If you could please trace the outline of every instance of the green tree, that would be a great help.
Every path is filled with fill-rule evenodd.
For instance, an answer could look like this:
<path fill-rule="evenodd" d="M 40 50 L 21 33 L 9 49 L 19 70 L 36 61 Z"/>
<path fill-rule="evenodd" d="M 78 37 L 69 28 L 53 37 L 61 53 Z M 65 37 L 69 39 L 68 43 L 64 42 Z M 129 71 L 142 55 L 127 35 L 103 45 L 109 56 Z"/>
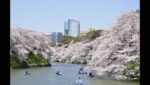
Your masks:
<path fill-rule="evenodd" d="M 71 41 L 78 42 L 80 41 L 80 38 L 78 37 L 74 37 L 65 35 L 61 38 L 60 42 L 64 44 L 69 44 Z"/>
<path fill-rule="evenodd" d="M 51 43 L 50 45 L 51 47 L 55 47 L 57 45 L 55 43 Z"/>
<path fill-rule="evenodd" d="M 92 40 L 100 36 L 100 32 L 101 34 L 102 30 L 93 30 L 89 32 L 88 32 L 85 37 L 87 39 Z"/>
<path fill-rule="evenodd" d="M 80 41 L 80 37 L 75 37 L 73 38 L 74 42 L 79 42 Z"/>
<path fill-rule="evenodd" d="M 27 68 L 28 67 L 29 67 L 28 63 L 26 61 L 22 61 L 21 63 L 21 67 Z"/>

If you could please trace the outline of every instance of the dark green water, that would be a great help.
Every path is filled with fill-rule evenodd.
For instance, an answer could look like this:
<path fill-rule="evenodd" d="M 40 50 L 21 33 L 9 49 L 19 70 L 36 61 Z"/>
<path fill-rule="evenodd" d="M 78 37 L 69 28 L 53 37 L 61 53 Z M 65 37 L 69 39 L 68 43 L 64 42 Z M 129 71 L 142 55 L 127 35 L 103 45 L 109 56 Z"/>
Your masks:
<path fill-rule="evenodd" d="M 69 64 L 54 63 L 53 62 L 52 67 L 37 67 L 25 69 L 11 69 L 11 84 L 9 85 L 75 85 L 73 84 L 78 77 L 81 77 L 82 81 L 83 79 L 84 85 L 140 85 L 139 82 L 135 81 L 124 81 L 108 80 L 104 80 L 96 78 L 91 78 L 86 75 L 81 75 L 77 74 L 78 70 L 82 67 L 81 65 Z M 62 76 L 58 76 L 54 73 L 59 70 L 63 72 L 63 74 Z M 32 74 L 28 76 L 25 75 L 25 71 L 28 71 Z"/>

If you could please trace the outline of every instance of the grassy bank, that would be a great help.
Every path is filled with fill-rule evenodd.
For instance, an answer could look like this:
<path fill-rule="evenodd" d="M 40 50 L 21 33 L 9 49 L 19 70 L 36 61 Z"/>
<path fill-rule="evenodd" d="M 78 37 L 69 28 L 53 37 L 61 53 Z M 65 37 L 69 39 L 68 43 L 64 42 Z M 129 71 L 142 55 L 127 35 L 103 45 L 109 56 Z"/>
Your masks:
<path fill-rule="evenodd" d="M 32 53 L 29 53 L 27 59 L 23 61 L 21 61 L 19 60 L 17 55 L 16 54 L 12 54 L 10 58 L 10 66 L 13 68 L 22 68 L 35 67 L 49 66 L 51 66 L 51 65 L 48 60 L 43 58 L 40 54 L 36 55 Z"/>

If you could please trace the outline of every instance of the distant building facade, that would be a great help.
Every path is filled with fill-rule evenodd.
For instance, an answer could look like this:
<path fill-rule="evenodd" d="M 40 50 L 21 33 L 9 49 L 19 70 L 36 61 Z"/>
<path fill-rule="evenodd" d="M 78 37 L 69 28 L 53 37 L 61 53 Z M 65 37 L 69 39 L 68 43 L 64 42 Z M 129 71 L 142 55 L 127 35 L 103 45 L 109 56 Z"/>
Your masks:
<path fill-rule="evenodd" d="M 61 32 L 57 32 L 56 35 L 56 44 L 60 43 L 60 41 L 62 37 L 63 36 Z"/>
<path fill-rule="evenodd" d="M 67 19 L 69 20 L 65 22 L 64 25 L 64 34 L 67 35 L 75 37 L 79 37 L 80 35 L 80 22 L 76 20 L 72 19 Z"/>
<path fill-rule="evenodd" d="M 68 29 L 68 23 L 69 22 L 65 21 L 64 26 L 64 35 L 68 35 L 69 30 Z"/>
<path fill-rule="evenodd" d="M 56 32 L 52 32 L 51 35 L 51 41 L 52 43 L 56 43 Z"/>
<path fill-rule="evenodd" d="M 51 37 L 52 44 L 53 43 L 57 44 L 60 43 L 60 41 L 63 35 L 61 32 L 52 32 Z"/>

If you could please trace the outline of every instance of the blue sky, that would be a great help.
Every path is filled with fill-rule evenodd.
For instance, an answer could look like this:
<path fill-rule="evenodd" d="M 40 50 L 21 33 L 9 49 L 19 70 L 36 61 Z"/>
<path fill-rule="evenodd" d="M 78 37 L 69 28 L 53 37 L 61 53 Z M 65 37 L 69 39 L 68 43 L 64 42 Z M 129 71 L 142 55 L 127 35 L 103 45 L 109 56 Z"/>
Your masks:
<path fill-rule="evenodd" d="M 10 0 L 11 2 L 11 28 L 16 28 L 20 27 L 21 28 L 33 30 L 38 32 L 42 32 L 46 34 L 50 34 L 52 32 L 64 32 L 64 21 L 66 21 L 68 19 L 72 19 L 79 20 L 80 22 L 81 28 L 79 29 L 84 30 L 91 28 L 92 27 L 100 29 L 102 29 L 106 28 L 112 24 L 116 20 L 117 16 L 123 13 L 138 9 L 139 9 L 140 4 L 139 0 Z"/>

